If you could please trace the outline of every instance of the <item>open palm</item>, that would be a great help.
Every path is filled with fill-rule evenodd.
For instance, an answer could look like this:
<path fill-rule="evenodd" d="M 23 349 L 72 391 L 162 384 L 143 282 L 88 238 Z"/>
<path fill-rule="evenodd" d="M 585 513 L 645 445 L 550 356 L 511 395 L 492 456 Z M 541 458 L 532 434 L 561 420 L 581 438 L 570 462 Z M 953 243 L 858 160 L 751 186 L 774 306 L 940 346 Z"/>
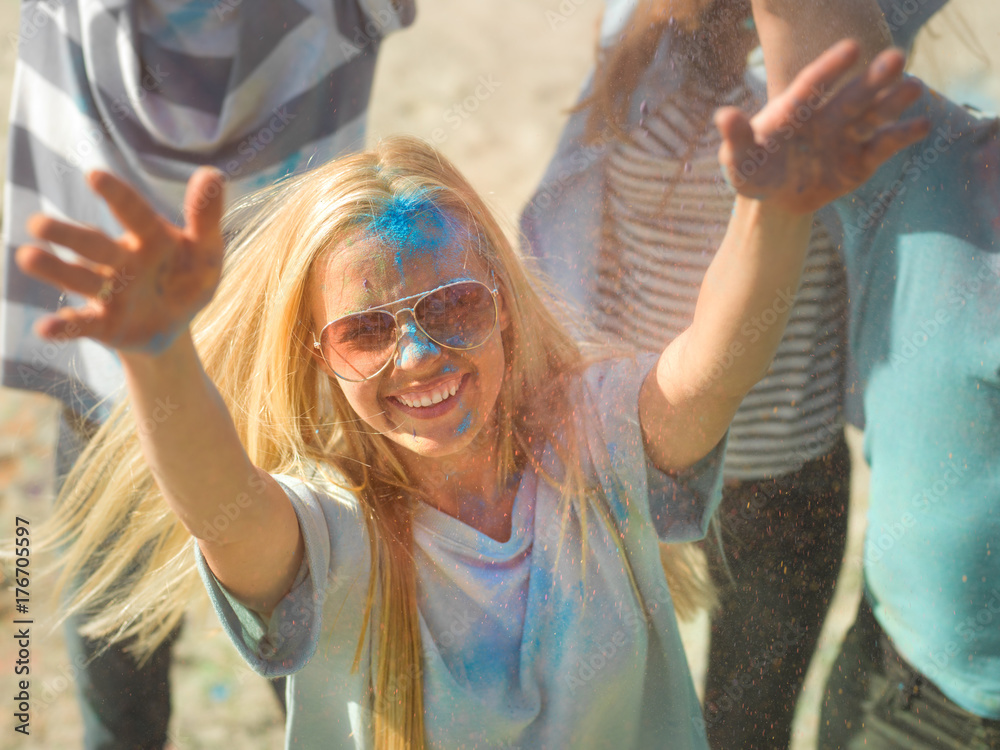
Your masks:
<path fill-rule="evenodd" d="M 740 194 L 766 201 L 794 213 L 809 213 L 862 185 L 890 156 L 926 136 L 930 124 L 923 118 L 900 122 L 899 117 L 919 97 L 923 87 L 916 80 L 903 78 L 904 56 L 898 49 L 882 52 L 865 71 L 838 89 L 844 77 L 857 61 L 861 50 L 856 42 L 847 39 L 835 45 L 800 72 L 788 89 L 772 100 L 752 119 L 736 108 L 724 108 L 716 114 L 716 123 L 724 139 L 718 156 L 726 176 Z"/>
<path fill-rule="evenodd" d="M 190 177 L 185 200 L 185 227 L 179 228 L 157 214 L 135 189 L 111 174 L 96 171 L 87 176 L 91 188 L 102 197 L 126 232 L 115 240 L 99 230 L 37 215 L 30 218 L 28 228 L 35 237 L 74 250 L 81 262 L 69 263 L 36 246 L 19 247 L 15 260 L 24 272 L 56 287 L 88 297 L 85 307 L 65 308 L 38 321 L 36 330 L 43 338 L 91 338 L 119 350 L 156 353 L 166 348 L 211 298 L 220 279 L 224 246 L 220 225 L 223 210 L 222 177 L 216 170 L 201 168 Z"/>

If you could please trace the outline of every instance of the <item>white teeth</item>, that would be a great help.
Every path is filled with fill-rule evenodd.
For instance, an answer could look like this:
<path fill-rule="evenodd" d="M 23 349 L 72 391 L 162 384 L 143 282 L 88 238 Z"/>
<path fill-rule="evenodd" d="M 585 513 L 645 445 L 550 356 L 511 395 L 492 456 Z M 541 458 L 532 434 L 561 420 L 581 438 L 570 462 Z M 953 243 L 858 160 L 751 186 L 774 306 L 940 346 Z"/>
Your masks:
<path fill-rule="evenodd" d="M 445 400 L 456 394 L 460 384 L 456 382 L 446 388 L 436 389 L 433 392 L 426 394 L 407 396 L 401 395 L 397 397 L 399 401 L 409 407 L 428 407 L 440 403 Z"/>

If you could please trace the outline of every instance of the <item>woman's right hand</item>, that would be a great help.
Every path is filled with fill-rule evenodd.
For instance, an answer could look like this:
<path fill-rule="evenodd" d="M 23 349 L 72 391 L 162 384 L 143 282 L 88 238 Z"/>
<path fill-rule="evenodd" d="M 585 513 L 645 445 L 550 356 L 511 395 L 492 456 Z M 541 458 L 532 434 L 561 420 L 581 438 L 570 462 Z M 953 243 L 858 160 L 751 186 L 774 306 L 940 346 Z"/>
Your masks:
<path fill-rule="evenodd" d="M 73 250 L 84 263 L 69 263 L 40 248 L 28 245 L 18 248 L 15 261 L 25 273 L 62 290 L 78 293 L 88 298 L 85 306 L 64 308 L 37 321 L 35 330 L 43 339 L 88 337 L 123 352 L 160 354 L 183 332 L 196 314 L 210 301 L 221 275 L 224 244 L 221 229 L 223 209 L 223 177 L 216 169 L 202 167 L 195 171 L 188 183 L 184 204 L 185 226 L 181 229 L 157 214 L 136 190 L 110 173 L 95 171 L 86 176 L 90 187 L 105 201 L 126 233 L 116 240 L 97 229 L 60 221 L 40 214 L 30 217 L 27 230 L 38 238 Z"/>

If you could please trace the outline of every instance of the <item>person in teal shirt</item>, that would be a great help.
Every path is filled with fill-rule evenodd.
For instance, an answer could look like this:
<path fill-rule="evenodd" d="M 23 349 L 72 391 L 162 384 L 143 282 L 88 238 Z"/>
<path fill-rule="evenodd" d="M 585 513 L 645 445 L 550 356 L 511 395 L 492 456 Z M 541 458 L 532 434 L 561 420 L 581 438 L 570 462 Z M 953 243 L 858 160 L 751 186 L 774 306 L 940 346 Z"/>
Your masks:
<path fill-rule="evenodd" d="M 851 300 L 849 334 L 858 380 L 853 396 L 863 398 L 865 454 L 872 470 L 868 529 L 864 552 L 865 600 L 831 677 L 821 725 L 821 747 L 989 748 L 1000 744 L 1000 275 L 1000 120 L 979 118 L 929 89 L 909 115 L 930 118 L 932 135 L 890 160 L 860 189 L 834 203 L 844 228 L 843 245 Z"/>

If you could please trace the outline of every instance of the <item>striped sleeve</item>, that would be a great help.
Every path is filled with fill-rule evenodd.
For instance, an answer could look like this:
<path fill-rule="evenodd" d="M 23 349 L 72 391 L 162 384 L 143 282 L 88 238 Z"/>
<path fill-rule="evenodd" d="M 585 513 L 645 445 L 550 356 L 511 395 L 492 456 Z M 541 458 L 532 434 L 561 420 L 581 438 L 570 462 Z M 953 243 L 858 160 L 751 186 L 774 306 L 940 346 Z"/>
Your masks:
<path fill-rule="evenodd" d="M 60 305 L 60 294 L 23 276 L 13 262 L 13 250 L 29 240 L 23 226 L 26 216 L 39 211 L 97 226 L 114 235 L 120 231 L 109 212 L 86 189 L 82 175 L 94 167 L 113 171 L 137 187 L 164 216 L 179 221 L 186 181 L 197 166 L 210 163 L 224 173 L 230 200 L 309 166 L 363 146 L 366 114 L 378 48 L 386 34 L 413 22 L 413 0 L 195 0 L 183 4 L 164 0 L 61 0 L 57 2 L 23 0 L 11 114 L 10 150 L 3 214 L 4 287 L 0 315 L 1 385 L 45 392 L 58 397 L 79 412 L 86 412 L 119 389 L 122 374 L 113 353 L 91 344 L 38 342 L 30 332 L 36 319 Z M 72 296 L 61 304 L 78 304 Z"/>

